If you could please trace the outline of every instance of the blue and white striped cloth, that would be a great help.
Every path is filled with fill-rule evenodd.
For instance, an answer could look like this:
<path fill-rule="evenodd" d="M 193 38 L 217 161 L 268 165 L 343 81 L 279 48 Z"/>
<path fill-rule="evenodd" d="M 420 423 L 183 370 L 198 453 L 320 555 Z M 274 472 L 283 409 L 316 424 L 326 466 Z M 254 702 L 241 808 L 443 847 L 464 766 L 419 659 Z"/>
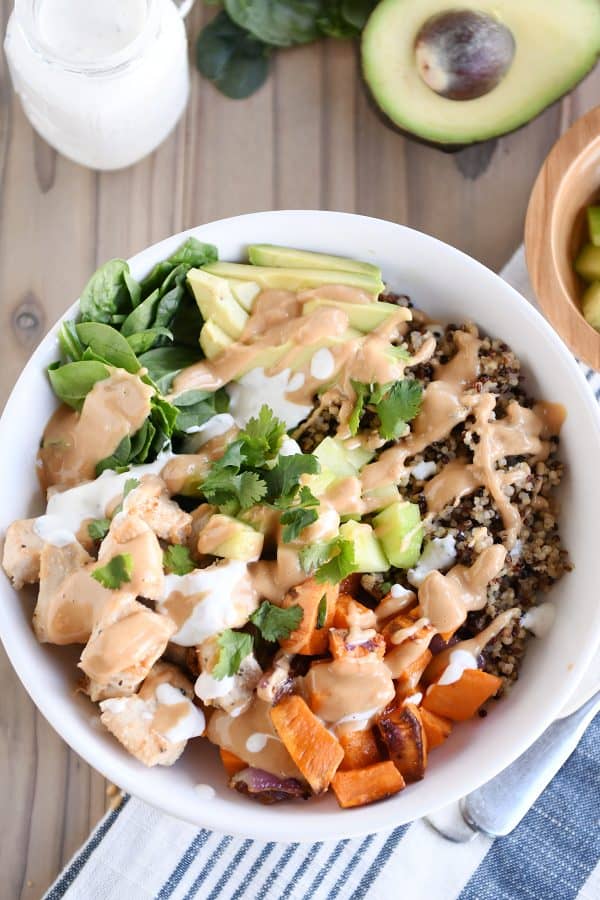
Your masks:
<path fill-rule="evenodd" d="M 481 834 L 468 844 L 454 844 L 440 837 L 423 820 L 366 838 L 309 844 L 264 842 L 226 836 L 195 827 L 164 814 L 131 797 L 125 797 L 119 807 L 107 815 L 47 893 L 44 900 L 192 900 L 387 900 L 402 894 L 415 900 L 600 900 L 600 718 L 595 720 L 574 753 L 511 836 L 494 840 Z M 522 251 L 518 252 L 501 274 L 518 289 L 531 297 Z M 600 376 L 585 368 L 586 377 L 600 402 Z"/>

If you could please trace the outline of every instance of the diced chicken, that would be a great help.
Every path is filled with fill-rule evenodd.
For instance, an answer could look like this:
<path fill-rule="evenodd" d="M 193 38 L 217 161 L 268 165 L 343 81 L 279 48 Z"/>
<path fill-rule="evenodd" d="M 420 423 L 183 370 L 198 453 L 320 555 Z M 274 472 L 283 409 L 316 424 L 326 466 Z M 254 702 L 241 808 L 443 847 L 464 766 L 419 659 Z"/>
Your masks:
<path fill-rule="evenodd" d="M 85 643 L 90 636 L 96 618 L 107 602 L 115 597 L 115 593 L 105 588 L 91 576 L 95 563 L 85 550 L 76 541 L 61 547 L 45 543 L 40 556 L 40 586 L 37 603 L 33 616 L 33 626 L 39 641 L 60 644 Z M 133 595 L 119 592 L 119 601 L 126 597 L 133 601 Z"/>
<path fill-rule="evenodd" d="M 168 642 L 176 627 L 170 619 L 154 612 L 136 600 L 116 596 L 110 598 L 96 622 L 90 638 L 81 656 L 79 666 L 89 679 L 87 690 L 92 700 L 132 694 L 148 674 L 153 665 L 164 652 Z"/>
<path fill-rule="evenodd" d="M 161 765 L 170 766 L 179 758 L 185 747 L 189 738 L 201 735 L 204 731 L 205 721 L 202 711 L 192 703 L 193 691 L 192 684 L 177 667 L 159 662 L 152 669 L 136 695 L 103 700 L 100 704 L 102 723 L 134 757 L 147 766 Z"/>
<path fill-rule="evenodd" d="M 218 659 L 219 653 L 216 637 L 206 641 L 197 649 L 198 659 L 201 671 L 195 683 L 194 689 L 197 696 L 208 706 L 218 707 L 234 716 L 239 715 L 248 708 L 252 700 L 254 691 L 263 673 L 261 668 L 253 654 L 249 654 L 241 663 L 237 674 L 220 679 L 215 678 L 212 673 Z"/>
<path fill-rule="evenodd" d="M 129 515 L 135 515 L 144 520 L 147 524 L 158 537 L 174 544 L 182 544 L 186 542 L 192 527 L 192 516 L 180 508 L 176 502 L 170 499 L 166 486 L 159 476 L 153 475 L 148 475 L 143 477 L 139 486 L 129 493 L 124 502 L 124 511 Z"/>
<path fill-rule="evenodd" d="M 27 519 L 14 521 L 8 528 L 5 538 L 2 563 L 4 570 L 12 581 L 15 588 L 20 589 L 25 584 L 34 583 L 39 580 L 40 562 L 40 556 L 44 542 L 37 534 L 34 528 L 35 519 Z"/>
<path fill-rule="evenodd" d="M 109 532 L 101 544 L 98 557 L 99 565 L 104 565 L 117 555 L 128 554 L 132 557 L 133 569 L 131 581 L 127 583 L 127 590 L 135 595 L 155 600 L 161 598 L 164 590 L 163 553 L 155 533 L 147 523 L 137 515 L 123 512 L 118 514 L 112 521 Z"/>

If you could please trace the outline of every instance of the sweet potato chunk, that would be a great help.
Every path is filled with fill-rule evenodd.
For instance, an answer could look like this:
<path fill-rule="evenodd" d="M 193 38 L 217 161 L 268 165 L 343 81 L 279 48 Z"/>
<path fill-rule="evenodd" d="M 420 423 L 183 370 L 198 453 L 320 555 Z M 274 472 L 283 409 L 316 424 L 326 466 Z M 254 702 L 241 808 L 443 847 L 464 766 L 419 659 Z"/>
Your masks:
<path fill-rule="evenodd" d="M 432 657 L 431 651 L 426 648 L 418 655 L 411 659 L 408 651 L 412 648 L 402 645 L 386 654 L 385 660 L 392 674 L 393 678 L 397 680 L 398 693 L 405 697 L 414 693 L 424 671 L 430 662 Z"/>
<path fill-rule="evenodd" d="M 339 589 L 338 585 L 319 584 L 312 578 L 290 589 L 284 598 L 282 605 L 285 608 L 296 605 L 302 606 L 303 618 L 297 629 L 291 633 L 287 639 L 281 642 L 281 646 L 286 652 L 307 655 L 319 655 L 327 652 L 328 642 L 328 630 L 332 626 Z M 323 611 L 322 600 L 325 605 L 325 614 L 320 617 L 319 613 Z"/>
<path fill-rule="evenodd" d="M 400 792 L 405 786 L 404 779 L 392 761 L 384 761 L 359 769 L 347 771 L 338 771 L 332 781 L 332 787 L 339 805 L 343 808 L 349 808 L 361 806 L 381 800 Z"/>
<path fill-rule="evenodd" d="M 227 774 L 230 778 L 239 772 L 248 767 L 248 764 L 230 751 L 224 748 L 220 747 L 219 752 L 222 764 Z"/>
<path fill-rule="evenodd" d="M 344 751 L 344 757 L 339 770 L 344 771 L 364 768 L 373 765 L 381 760 L 381 754 L 372 729 L 358 730 L 339 735 L 338 739 Z"/>
<path fill-rule="evenodd" d="M 424 730 L 427 737 L 427 746 L 429 751 L 442 744 L 447 738 L 451 732 L 452 728 L 452 721 L 436 714 L 425 708 L 420 708 L 420 714 Z"/>
<path fill-rule="evenodd" d="M 349 593 L 340 593 L 337 600 L 333 622 L 333 626 L 337 628 L 348 629 L 352 624 L 361 626 L 366 628 L 373 627 L 376 622 L 375 614 L 368 607 L 356 600 Z"/>
<path fill-rule="evenodd" d="M 271 711 L 271 719 L 277 733 L 292 759 L 312 789 L 314 793 L 322 793 L 327 789 L 344 756 L 344 751 L 339 743 L 312 712 L 304 700 L 296 695 L 287 695 Z"/>
<path fill-rule="evenodd" d="M 454 721 L 464 721 L 472 717 L 483 703 L 497 693 L 502 683 L 502 679 L 478 669 L 466 669 L 458 681 L 443 685 L 435 684 L 431 685 L 424 696 L 423 707 L 431 712 Z"/>
<path fill-rule="evenodd" d="M 402 707 L 394 707 L 383 712 L 378 719 L 376 727 L 391 759 L 407 782 L 423 779 L 427 763 L 427 739 L 418 707 L 412 704 L 407 704 Z"/>
<path fill-rule="evenodd" d="M 329 631 L 329 650 L 334 659 L 347 658 L 358 658 L 375 654 L 378 658 L 383 659 L 385 654 L 385 639 L 379 634 L 375 634 L 363 641 L 354 642 L 349 640 L 352 634 L 345 629 L 334 628 Z"/>

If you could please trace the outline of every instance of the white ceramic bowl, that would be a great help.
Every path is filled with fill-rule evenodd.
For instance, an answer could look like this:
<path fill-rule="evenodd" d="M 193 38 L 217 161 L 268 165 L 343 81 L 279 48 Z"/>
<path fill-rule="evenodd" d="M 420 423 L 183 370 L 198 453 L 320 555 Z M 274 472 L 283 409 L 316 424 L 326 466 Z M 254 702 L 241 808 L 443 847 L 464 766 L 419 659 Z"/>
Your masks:
<path fill-rule="evenodd" d="M 331 797 L 300 803 L 262 807 L 228 790 L 215 748 L 204 741 L 193 741 L 175 767 L 147 769 L 130 756 L 98 725 L 93 706 L 82 695 L 73 693 L 79 649 L 38 645 L 30 626 L 34 595 L 16 593 L 5 578 L 0 576 L 0 634 L 16 671 L 43 715 L 76 752 L 118 786 L 171 814 L 218 831 L 286 841 L 336 839 L 389 828 L 427 814 L 469 792 L 504 768 L 533 742 L 561 709 L 589 662 L 600 637 L 600 606 L 597 602 L 597 523 L 600 506 L 600 433 L 596 404 L 575 361 L 555 333 L 530 304 L 497 276 L 468 256 L 426 235 L 386 221 L 335 212 L 283 211 L 247 215 L 215 222 L 175 236 L 144 250 L 130 261 L 134 276 L 141 277 L 159 260 L 170 254 L 188 234 L 216 244 L 224 260 L 240 259 L 248 242 L 268 242 L 347 255 L 379 263 L 390 288 L 409 294 L 415 303 L 443 321 L 475 321 L 486 331 L 505 340 L 520 357 L 535 395 L 565 404 L 569 412 L 562 435 L 562 454 L 568 468 L 563 482 L 561 532 L 576 568 L 551 591 L 557 614 L 553 629 L 546 638 L 532 641 L 518 682 L 508 698 L 493 706 L 490 716 L 457 726 L 448 742 L 432 755 L 425 779 L 384 803 L 342 812 Z M 25 368 L 9 400 L 0 424 L 1 530 L 12 521 L 41 511 L 34 464 L 41 429 L 56 404 L 43 370 L 57 355 L 56 326 L 45 338 Z M 205 801 L 193 787 L 200 782 L 214 785 L 217 797 Z M 64 315 L 71 318 L 77 309 L 73 305 Z"/>

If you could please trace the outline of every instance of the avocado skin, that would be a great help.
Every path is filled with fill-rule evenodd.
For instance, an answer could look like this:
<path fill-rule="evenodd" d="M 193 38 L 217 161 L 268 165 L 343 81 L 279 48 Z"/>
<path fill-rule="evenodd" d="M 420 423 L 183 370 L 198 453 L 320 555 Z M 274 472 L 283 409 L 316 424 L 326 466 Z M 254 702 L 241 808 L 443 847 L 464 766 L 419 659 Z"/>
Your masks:
<path fill-rule="evenodd" d="M 478 140 L 456 143 L 435 141 L 424 137 L 399 126 L 381 109 L 371 90 L 364 73 L 360 39 L 355 44 L 355 58 L 359 76 L 369 107 L 384 126 L 395 133 L 420 145 L 435 149 L 447 154 L 455 154 L 467 148 L 487 144 L 504 136 L 517 133 L 568 96 L 587 76 L 594 69 L 600 58 L 600 53 L 592 60 L 587 68 L 582 71 L 577 81 L 550 102 L 536 114 L 513 128 Z M 449 8 L 454 4 L 448 4 Z"/>

